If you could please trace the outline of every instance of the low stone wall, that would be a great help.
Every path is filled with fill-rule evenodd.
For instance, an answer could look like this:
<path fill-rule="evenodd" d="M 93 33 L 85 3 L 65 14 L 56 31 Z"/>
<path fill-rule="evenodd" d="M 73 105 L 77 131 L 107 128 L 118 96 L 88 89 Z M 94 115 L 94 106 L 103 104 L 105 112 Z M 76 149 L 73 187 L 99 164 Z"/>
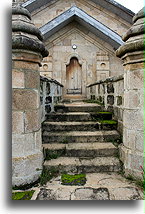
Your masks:
<path fill-rule="evenodd" d="M 43 122 L 47 113 L 54 112 L 54 105 L 58 103 L 62 98 L 62 91 L 63 85 L 61 84 L 57 81 L 53 79 L 40 76 L 40 94 L 41 112 L 41 121 Z"/>
<path fill-rule="evenodd" d="M 113 112 L 114 118 L 116 120 L 118 120 L 118 131 L 121 133 L 123 133 L 123 111 L 124 93 L 124 79 L 123 75 L 119 75 L 121 76 L 106 78 L 108 79 L 98 81 L 94 83 L 87 86 L 87 90 L 88 90 L 87 94 L 88 94 L 87 98 L 92 100 L 96 100 L 101 104 L 104 106 L 104 110 L 108 111 Z"/>

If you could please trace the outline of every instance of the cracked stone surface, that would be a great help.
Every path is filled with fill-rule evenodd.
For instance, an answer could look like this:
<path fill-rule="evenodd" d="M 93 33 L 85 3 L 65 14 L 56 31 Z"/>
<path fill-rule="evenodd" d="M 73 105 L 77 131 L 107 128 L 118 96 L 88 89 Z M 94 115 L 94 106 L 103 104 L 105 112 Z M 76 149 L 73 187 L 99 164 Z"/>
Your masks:
<path fill-rule="evenodd" d="M 35 192 L 31 200 L 143 200 L 143 189 L 142 189 L 138 187 L 132 182 L 126 179 L 120 175 L 116 173 L 88 173 L 90 174 L 86 174 L 87 181 L 85 185 L 83 186 L 66 186 L 61 184 L 61 177 L 54 178 L 50 181 L 44 186 L 35 188 Z"/>

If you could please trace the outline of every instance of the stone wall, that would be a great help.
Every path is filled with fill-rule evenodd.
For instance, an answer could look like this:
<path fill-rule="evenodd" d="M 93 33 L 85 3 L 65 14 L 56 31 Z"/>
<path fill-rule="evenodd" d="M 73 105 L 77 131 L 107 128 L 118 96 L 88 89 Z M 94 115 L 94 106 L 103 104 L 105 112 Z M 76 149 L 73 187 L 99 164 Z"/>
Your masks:
<path fill-rule="evenodd" d="M 56 81 L 56 80 L 49 78 L 45 78 L 47 77 L 40 76 L 40 99 L 41 109 L 40 107 L 41 113 L 41 122 L 42 122 L 46 119 L 46 115 L 51 112 L 54 112 L 54 105 L 58 103 L 62 98 L 62 91 L 63 85 Z"/>
<path fill-rule="evenodd" d="M 48 58 L 45 58 L 42 63 L 41 74 L 46 76 L 55 79 L 64 85 L 64 98 L 67 97 L 66 80 L 66 66 L 69 64 L 71 57 L 76 57 L 79 61 L 82 67 L 82 98 L 86 98 L 86 85 L 91 84 L 92 80 L 97 81 L 101 79 L 107 78 L 110 76 L 116 76 L 122 74 L 123 70 L 122 61 L 116 57 L 114 47 L 109 44 L 107 39 L 106 43 L 102 38 L 100 39 L 97 33 L 92 33 L 90 29 L 82 26 L 81 24 L 76 21 L 74 21 L 63 27 L 47 39 L 46 38 L 45 44 L 50 53 Z M 106 26 L 114 32 L 121 36 L 128 30 L 131 25 L 129 21 L 125 21 L 124 19 L 112 12 L 108 9 L 98 4 L 91 0 L 70 0 L 58 0 L 60 1 L 53 0 L 55 1 L 50 1 L 41 7 L 32 12 L 32 18 L 36 26 L 40 28 L 41 27 L 60 15 L 62 14 L 73 6 L 76 6 L 101 23 Z M 78 48 L 74 50 L 72 47 L 75 44 Z"/>
<path fill-rule="evenodd" d="M 40 78 L 39 67 L 43 58 L 48 55 L 48 51 L 45 48 L 42 42 L 42 36 L 39 30 L 35 27 L 31 21 L 31 17 L 29 12 L 25 8 L 19 7 L 12 7 L 12 185 L 16 186 L 29 184 L 35 182 L 39 177 L 41 173 L 42 168 L 43 156 L 42 152 L 41 129 L 40 106 Z"/>
<path fill-rule="evenodd" d="M 142 173 L 141 166 L 144 167 L 144 65 L 145 61 L 144 52 L 144 17 L 145 19 L 144 11 L 144 7 L 133 19 L 134 24 L 127 32 L 124 36 L 123 39 L 126 43 L 117 50 L 117 56 L 123 59 L 124 67 L 124 104 L 123 127 L 123 143 L 121 147 L 121 158 L 124 163 L 125 169 L 125 174 L 131 174 L 136 177 L 143 178 Z"/>
<path fill-rule="evenodd" d="M 113 112 L 114 118 L 114 119 L 118 121 L 118 130 L 122 135 L 123 131 L 123 116 L 124 98 L 124 79 L 123 75 L 121 75 L 119 76 L 110 78 L 106 78 L 108 79 L 98 81 L 92 84 L 87 86 L 88 94 L 87 98 L 92 100 L 96 100 L 104 106 L 104 110 L 108 111 Z"/>

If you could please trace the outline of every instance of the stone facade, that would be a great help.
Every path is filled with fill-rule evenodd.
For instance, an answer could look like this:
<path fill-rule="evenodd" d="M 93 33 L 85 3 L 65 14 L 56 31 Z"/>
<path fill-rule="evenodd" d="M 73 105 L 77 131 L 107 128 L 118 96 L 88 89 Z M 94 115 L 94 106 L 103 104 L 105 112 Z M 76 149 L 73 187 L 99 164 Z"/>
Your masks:
<path fill-rule="evenodd" d="M 109 39 L 105 41 L 96 34 L 92 32 L 89 28 L 82 26 L 78 21 L 74 20 L 52 34 L 49 38 L 45 38 L 45 44 L 50 53 L 48 57 L 43 60 L 41 70 L 41 75 L 55 79 L 59 82 L 64 85 L 63 94 L 64 98 L 69 96 L 67 92 L 68 90 L 72 90 L 72 86 L 68 87 L 66 69 L 67 71 L 67 65 L 69 65 L 71 58 L 76 57 L 78 60 L 78 62 L 81 66 L 81 73 L 79 78 L 83 80 L 80 82 L 81 91 L 80 96 L 85 99 L 87 95 L 86 85 L 90 84 L 95 81 L 113 76 L 119 75 L 123 73 L 122 61 L 116 57 L 114 47 L 108 43 Z M 104 7 L 91 0 L 87 1 L 77 0 L 67 1 L 61 0 L 59 1 L 51 1 L 46 4 L 38 8 L 31 12 L 33 21 L 36 26 L 41 29 L 45 25 L 61 15 L 72 7 L 76 7 L 105 26 L 110 29 L 118 35 L 121 36 L 128 30 L 131 25 L 130 21 L 127 21 L 121 17 L 118 16 Z M 25 4 L 23 5 L 31 10 L 34 10 Z M 75 49 L 72 48 L 74 44 L 78 47 Z M 133 13 L 129 16 L 132 17 Z"/>
<path fill-rule="evenodd" d="M 26 9 L 19 7 L 13 7 L 12 12 L 12 89 L 12 131 L 13 135 L 12 140 L 12 185 L 15 186 L 23 185 L 35 182 L 39 178 L 42 168 L 43 155 L 42 153 L 41 130 L 40 107 L 40 80 L 39 67 L 43 57 L 49 55 L 40 39 L 42 37 L 40 31 L 32 25 L 30 13 Z"/>

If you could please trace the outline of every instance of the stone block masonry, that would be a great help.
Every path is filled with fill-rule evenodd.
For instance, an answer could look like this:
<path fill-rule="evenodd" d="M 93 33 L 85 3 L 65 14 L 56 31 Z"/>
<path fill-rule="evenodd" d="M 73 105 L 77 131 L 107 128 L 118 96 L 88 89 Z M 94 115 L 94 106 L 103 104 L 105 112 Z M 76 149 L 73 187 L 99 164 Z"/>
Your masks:
<path fill-rule="evenodd" d="M 12 85 L 13 89 L 12 98 L 12 130 L 13 134 L 12 141 L 12 185 L 15 186 L 26 185 L 35 182 L 39 178 L 42 168 L 43 156 L 42 152 L 41 131 L 40 104 L 40 80 L 39 67 L 43 58 L 49 54 L 42 43 L 42 37 L 40 31 L 35 27 L 31 21 L 31 16 L 27 10 L 19 6 L 12 8 Z"/>
<path fill-rule="evenodd" d="M 144 144 L 144 116 L 143 118 L 144 112 L 144 76 L 143 78 L 144 72 L 144 63 L 145 61 L 144 54 L 144 8 L 136 14 L 133 20 L 134 24 L 133 25 L 124 36 L 123 39 L 126 43 L 117 50 L 117 56 L 123 59 L 124 65 L 124 103 L 123 126 L 123 144 L 121 148 L 121 158 L 124 163 L 125 171 L 126 174 L 131 174 L 135 176 L 143 179 L 142 173 L 141 166 L 143 167 L 144 163 L 144 154 L 143 150 Z"/>

